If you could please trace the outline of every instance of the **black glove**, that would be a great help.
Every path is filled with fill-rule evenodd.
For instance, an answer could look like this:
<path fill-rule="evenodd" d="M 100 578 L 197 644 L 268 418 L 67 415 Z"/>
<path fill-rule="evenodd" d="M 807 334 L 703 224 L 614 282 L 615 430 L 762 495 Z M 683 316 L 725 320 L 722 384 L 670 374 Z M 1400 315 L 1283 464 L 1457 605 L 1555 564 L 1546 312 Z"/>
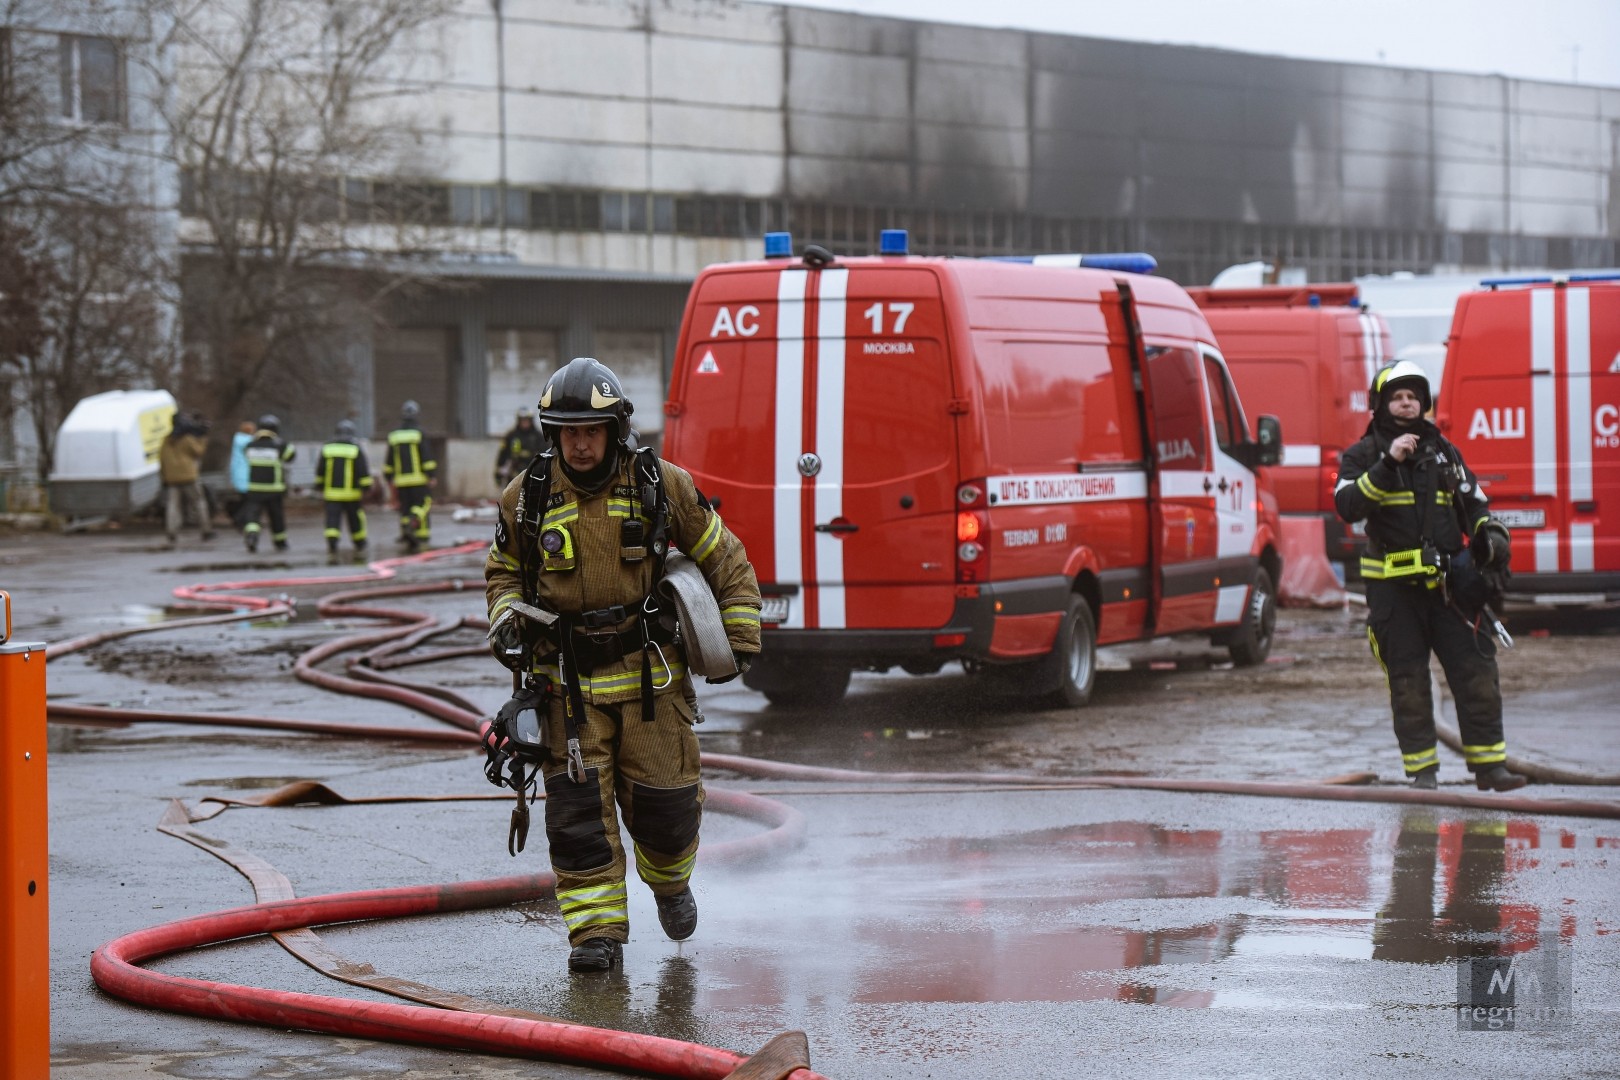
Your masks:
<path fill-rule="evenodd" d="M 733 651 L 733 655 L 735 664 L 737 669 L 734 673 L 718 677 L 706 677 L 706 683 L 718 685 L 731 681 L 749 670 L 754 654 L 744 654 Z"/>
<path fill-rule="evenodd" d="M 491 652 L 497 661 L 512 671 L 523 671 L 527 665 L 527 651 L 515 613 L 508 608 L 496 620 L 488 632 L 487 641 Z"/>
<path fill-rule="evenodd" d="M 1482 571 L 1492 569 L 1505 567 L 1509 564 L 1511 543 L 1508 531 L 1501 523 L 1494 520 L 1486 520 L 1476 529 L 1470 544 L 1474 562 Z"/>

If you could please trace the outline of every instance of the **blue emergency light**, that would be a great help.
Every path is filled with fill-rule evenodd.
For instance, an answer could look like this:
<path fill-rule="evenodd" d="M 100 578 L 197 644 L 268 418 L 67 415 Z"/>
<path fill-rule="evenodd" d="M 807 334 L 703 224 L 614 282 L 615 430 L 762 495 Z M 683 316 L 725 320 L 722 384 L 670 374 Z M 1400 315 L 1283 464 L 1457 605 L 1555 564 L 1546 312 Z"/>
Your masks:
<path fill-rule="evenodd" d="M 1017 256 L 987 256 L 986 260 L 1045 266 L 1089 268 L 1144 274 L 1151 273 L 1156 269 L 1157 260 L 1149 254 L 1141 252 L 1121 252 L 1096 254 L 1064 253 Z"/>
<path fill-rule="evenodd" d="M 777 232 L 765 232 L 764 237 L 764 256 L 766 259 L 792 257 L 792 238 L 790 232 L 779 231 Z"/>
<path fill-rule="evenodd" d="M 909 239 L 907 229 L 883 229 L 880 233 L 880 246 L 879 253 L 886 256 L 893 255 L 903 256 L 909 254 Z"/>
<path fill-rule="evenodd" d="M 1490 278 L 1482 279 L 1480 283 L 1481 287 L 1492 288 L 1507 286 L 1547 284 L 1554 282 L 1554 277 L 1546 275 L 1539 275 L 1535 276 L 1519 276 Z"/>

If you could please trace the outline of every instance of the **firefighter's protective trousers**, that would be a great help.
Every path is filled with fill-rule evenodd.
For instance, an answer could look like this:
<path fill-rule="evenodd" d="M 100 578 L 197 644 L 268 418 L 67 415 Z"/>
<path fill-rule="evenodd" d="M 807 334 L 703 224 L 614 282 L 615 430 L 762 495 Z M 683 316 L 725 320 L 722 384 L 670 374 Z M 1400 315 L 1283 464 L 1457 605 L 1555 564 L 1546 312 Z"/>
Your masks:
<path fill-rule="evenodd" d="M 1476 632 L 1447 606 L 1442 590 L 1422 580 L 1366 580 L 1368 610 L 1367 631 L 1371 648 L 1387 676 L 1395 731 L 1407 776 L 1439 765 L 1429 666 L 1430 651 L 1439 659 L 1456 704 L 1460 732 L 1469 769 L 1477 773 L 1504 762 L 1506 754 L 1494 640 Z"/>
<path fill-rule="evenodd" d="M 644 723 L 639 696 L 611 703 L 587 703 L 579 728 L 580 746 L 587 773 L 584 784 L 571 781 L 560 756 L 544 770 L 546 827 L 558 901 L 572 945 L 597 936 L 626 943 L 629 931 L 626 887 L 627 857 L 620 834 L 620 816 L 631 840 L 637 873 L 655 895 L 674 895 L 687 887 L 695 863 L 704 794 L 699 775 L 700 758 L 688 683 L 684 678 L 655 696 L 654 719 Z M 562 700 L 554 695 L 549 713 L 551 747 L 566 747 Z"/>

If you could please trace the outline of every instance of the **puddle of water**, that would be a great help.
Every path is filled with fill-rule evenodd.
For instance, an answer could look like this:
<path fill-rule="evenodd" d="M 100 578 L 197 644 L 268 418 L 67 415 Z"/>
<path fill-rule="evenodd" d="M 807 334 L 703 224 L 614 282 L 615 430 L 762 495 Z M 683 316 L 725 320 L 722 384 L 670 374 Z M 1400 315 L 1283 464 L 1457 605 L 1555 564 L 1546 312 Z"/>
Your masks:
<path fill-rule="evenodd" d="M 824 936 L 828 918 L 842 926 L 836 945 L 809 953 L 797 946 L 722 949 L 724 980 L 700 986 L 699 1008 L 740 1009 L 777 1005 L 821 982 L 837 983 L 860 1005 L 1114 1000 L 1184 1008 L 1253 1007 L 1269 1003 L 1262 990 L 1219 990 L 1220 968 L 1198 971 L 1191 966 L 1241 964 L 1235 971 L 1307 968 L 1323 963 L 1382 961 L 1424 965 L 1448 964 L 1482 944 L 1505 955 L 1532 949 L 1543 932 L 1574 934 L 1575 920 L 1511 899 L 1513 876 L 1535 868 L 1543 850 L 1576 847 L 1576 836 L 1529 821 L 1448 817 L 1429 808 L 1412 808 L 1392 828 L 1247 832 L 1171 828 L 1132 820 L 1080 825 L 1001 836 L 935 840 L 852 860 L 850 894 L 833 891 L 772 914 L 780 922 L 764 937 L 803 941 Z M 1579 847 L 1600 849 L 1618 841 L 1581 836 Z"/>

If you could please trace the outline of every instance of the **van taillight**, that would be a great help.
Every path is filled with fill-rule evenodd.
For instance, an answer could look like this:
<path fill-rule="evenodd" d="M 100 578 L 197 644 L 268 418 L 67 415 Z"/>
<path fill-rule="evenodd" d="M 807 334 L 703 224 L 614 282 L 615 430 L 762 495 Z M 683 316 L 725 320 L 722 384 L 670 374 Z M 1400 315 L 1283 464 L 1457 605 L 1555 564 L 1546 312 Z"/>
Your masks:
<path fill-rule="evenodd" d="M 957 581 L 963 583 L 973 583 L 987 580 L 989 555 L 987 514 L 983 511 L 971 511 L 963 510 L 958 513 L 956 524 L 957 547 L 956 552 Z"/>
<path fill-rule="evenodd" d="M 1324 511 L 1332 511 L 1335 507 L 1335 496 L 1339 473 L 1340 457 L 1338 449 L 1323 447 L 1321 453 L 1320 475 L 1321 479 L 1321 502 L 1318 508 Z"/>

